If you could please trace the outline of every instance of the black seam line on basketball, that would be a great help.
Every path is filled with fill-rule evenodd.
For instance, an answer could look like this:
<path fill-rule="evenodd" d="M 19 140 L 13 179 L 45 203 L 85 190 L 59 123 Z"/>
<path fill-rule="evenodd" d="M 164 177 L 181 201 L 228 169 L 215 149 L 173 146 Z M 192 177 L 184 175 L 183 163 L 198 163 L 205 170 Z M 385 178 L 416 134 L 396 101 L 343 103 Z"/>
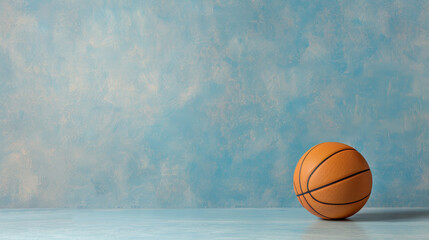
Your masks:
<path fill-rule="evenodd" d="M 301 191 L 302 193 L 301 176 L 301 172 L 302 166 L 306 158 L 312 150 L 316 148 L 316 147 L 320 145 L 319 143 L 318 145 L 317 145 L 310 149 L 304 157 L 301 163 L 299 173 L 299 183 Z M 302 196 L 307 204 L 314 212 L 323 217 L 330 218 L 328 217 L 323 215 L 318 212 L 310 205 L 305 197 L 306 196 Z M 299 198 L 298 196 L 298 200 L 300 200 Z"/>
<path fill-rule="evenodd" d="M 355 149 L 351 148 L 344 148 L 346 149 L 342 149 L 335 152 L 330 155 L 320 162 L 312 171 L 307 180 L 307 191 L 309 188 L 309 182 L 312 176 L 317 169 L 325 162 L 330 158 L 336 154 L 341 152 L 351 150 L 356 151 Z M 302 190 L 301 191 L 302 193 Z"/>
<path fill-rule="evenodd" d="M 294 181 L 293 184 L 295 193 L 297 191 Z M 303 205 L 301 200 L 298 196 L 298 199 L 301 205 Z"/>
<path fill-rule="evenodd" d="M 309 189 L 309 182 L 312 176 L 317 169 L 326 161 L 336 154 L 341 152 L 343 151 L 352 150 L 358 152 L 353 148 L 347 148 L 340 150 L 332 154 L 326 158 L 315 167 L 309 176 L 307 180 L 307 189 Z M 333 204 L 325 203 L 323 204 L 330 205 L 345 205 L 353 203 L 353 202 L 349 203 Z M 324 203 L 322 202 L 318 200 L 309 192 L 310 197 L 314 199 L 316 201 L 320 203 Z M 357 202 L 362 200 L 369 196 L 368 194 L 366 197 L 362 199 L 357 201 Z"/>
<path fill-rule="evenodd" d="M 347 150 L 356 150 L 352 148 L 344 148 L 346 149 L 342 149 L 336 152 L 335 152 L 327 157 L 320 163 L 316 166 L 316 167 L 312 172 L 308 178 L 307 183 L 307 189 L 309 189 L 309 181 L 312 175 L 321 164 L 334 155 L 340 152 Z M 309 206 L 317 213 L 322 216 L 323 216 L 329 219 L 333 219 L 332 218 L 325 216 L 317 212 L 308 202 L 304 194 L 303 197 L 306 201 Z M 309 194 L 313 199 L 315 198 L 310 194 Z M 307 154 L 303 161 L 304 163 L 304 161 L 308 154 Z M 300 168 L 300 172 L 301 174 L 301 170 Z M 302 189 L 301 187 L 301 191 L 302 193 Z M 300 178 L 299 180 L 301 180 Z M 301 166 L 302 168 L 302 165 Z"/>
<path fill-rule="evenodd" d="M 310 205 L 305 196 L 302 196 L 307 204 L 313 211 L 319 215 L 328 219 L 333 219 L 322 214 L 317 211 Z"/>
<path fill-rule="evenodd" d="M 371 192 L 370 193 L 366 195 L 366 196 L 361 199 L 351 202 L 345 203 L 328 203 L 320 201 L 315 198 L 311 195 L 311 192 L 310 195 L 315 201 L 316 201 L 322 204 L 329 205 L 347 205 L 356 203 L 361 201 L 370 196 Z"/>
<path fill-rule="evenodd" d="M 301 178 L 301 170 L 303 163 L 308 155 L 309 155 L 310 152 L 318 146 L 321 144 L 319 144 L 310 149 L 306 155 L 305 156 L 302 162 L 301 163 L 300 169 L 299 172 L 299 183 L 301 191 L 302 193 Z M 321 216 L 324 217 L 328 219 L 333 219 L 331 218 L 321 214 L 314 209 L 308 202 L 305 196 L 302 196 L 309 207 L 315 212 Z"/>
<path fill-rule="evenodd" d="M 330 183 L 317 188 L 311 190 L 297 195 L 298 196 L 299 196 L 319 190 L 323 188 L 334 184 L 342 181 L 357 175 L 365 172 L 370 171 L 370 169 L 366 169 L 361 171 L 348 176 L 335 181 Z"/>
<path fill-rule="evenodd" d="M 301 192 L 302 192 L 301 177 L 301 172 L 302 166 L 306 158 L 310 153 L 310 152 L 318 146 L 321 144 L 319 144 L 315 146 L 310 149 L 304 157 L 301 163 L 299 171 L 299 184 Z"/>

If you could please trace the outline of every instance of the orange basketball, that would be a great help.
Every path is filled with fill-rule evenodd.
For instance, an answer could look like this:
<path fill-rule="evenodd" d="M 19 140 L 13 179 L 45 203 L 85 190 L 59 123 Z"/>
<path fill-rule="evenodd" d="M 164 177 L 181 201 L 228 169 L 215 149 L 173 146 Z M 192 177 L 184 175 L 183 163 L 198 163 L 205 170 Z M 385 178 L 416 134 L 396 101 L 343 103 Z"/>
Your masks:
<path fill-rule="evenodd" d="M 342 219 L 351 216 L 359 211 L 365 204 L 369 198 L 372 187 L 372 176 L 369 166 L 363 156 L 352 147 L 341 143 L 333 142 L 325 142 L 317 145 L 308 150 L 301 158 L 296 167 L 294 175 L 294 190 L 302 206 L 314 215 L 324 219 Z"/>

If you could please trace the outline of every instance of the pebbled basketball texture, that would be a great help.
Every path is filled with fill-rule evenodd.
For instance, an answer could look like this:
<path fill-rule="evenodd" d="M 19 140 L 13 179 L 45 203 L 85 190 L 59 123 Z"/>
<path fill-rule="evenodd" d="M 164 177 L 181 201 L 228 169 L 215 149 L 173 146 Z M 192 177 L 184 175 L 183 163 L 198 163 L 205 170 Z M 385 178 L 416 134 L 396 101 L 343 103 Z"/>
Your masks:
<path fill-rule="evenodd" d="M 369 198 L 372 187 L 372 176 L 369 166 L 363 156 L 351 146 L 337 142 L 326 142 L 317 145 L 311 148 L 302 156 L 297 165 L 294 174 L 294 190 L 302 206 L 314 215 L 324 219 L 341 219 L 349 217 L 358 212 L 365 204 Z"/>

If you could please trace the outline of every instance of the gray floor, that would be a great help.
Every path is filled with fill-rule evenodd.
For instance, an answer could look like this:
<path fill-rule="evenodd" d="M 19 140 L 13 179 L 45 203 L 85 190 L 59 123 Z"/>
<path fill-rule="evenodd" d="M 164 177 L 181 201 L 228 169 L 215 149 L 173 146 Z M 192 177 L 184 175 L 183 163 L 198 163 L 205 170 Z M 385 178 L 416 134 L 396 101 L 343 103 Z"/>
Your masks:
<path fill-rule="evenodd" d="M 177 239 L 323 239 L 429 239 L 429 208 L 383 208 L 365 209 L 348 220 L 342 221 L 327 221 L 318 219 L 307 212 L 302 208 L 294 209 L 138 209 L 116 210 L 28 209 L 6 209 L 0 210 L 0 239 Z"/>

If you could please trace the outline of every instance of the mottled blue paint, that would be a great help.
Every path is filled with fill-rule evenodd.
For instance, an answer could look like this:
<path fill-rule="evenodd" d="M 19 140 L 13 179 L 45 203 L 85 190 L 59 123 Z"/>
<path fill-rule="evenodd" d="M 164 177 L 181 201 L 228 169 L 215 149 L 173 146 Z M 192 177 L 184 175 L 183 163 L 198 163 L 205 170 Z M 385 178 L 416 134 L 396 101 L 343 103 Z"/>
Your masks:
<path fill-rule="evenodd" d="M 0 1 L 0 207 L 299 207 L 291 183 L 296 162 L 307 149 L 320 142 L 337 141 L 355 146 L 367 159 L 373 171 L 374 187 L 368 206 L 429 206 L 429 125 L 429 4 L 425 1 L 120 1 Z"/>

